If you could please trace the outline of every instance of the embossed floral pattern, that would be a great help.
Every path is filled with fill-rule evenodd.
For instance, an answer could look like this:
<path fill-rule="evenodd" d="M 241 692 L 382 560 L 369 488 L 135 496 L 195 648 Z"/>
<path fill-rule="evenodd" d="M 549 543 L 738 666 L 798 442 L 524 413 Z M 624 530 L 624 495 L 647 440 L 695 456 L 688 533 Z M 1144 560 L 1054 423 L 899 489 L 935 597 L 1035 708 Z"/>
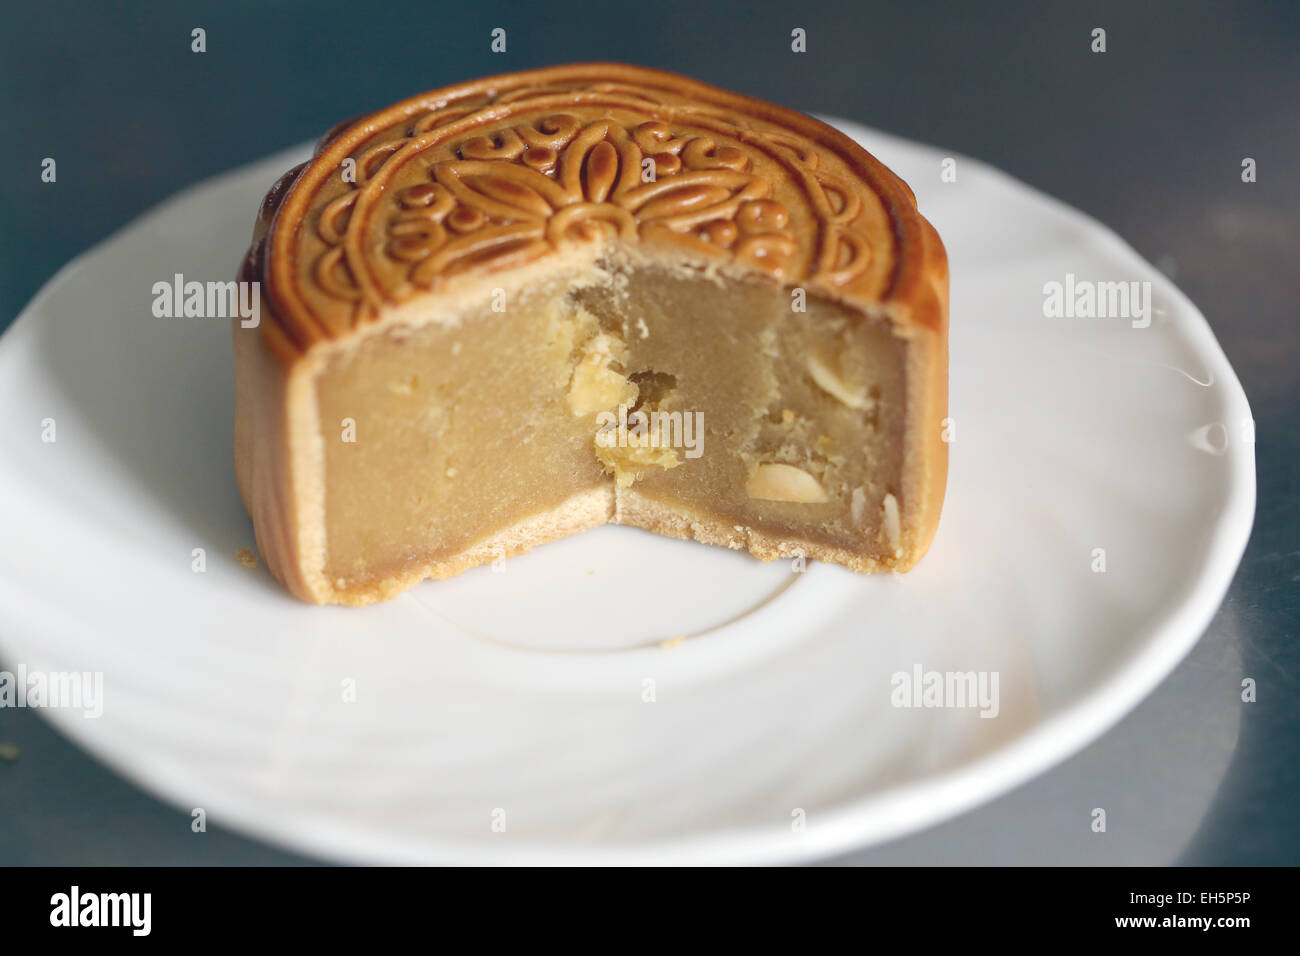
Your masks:
<path fill-rule="evenodd" d="M 609 118 L 585 122 L 564 111 L 547 112 L 485 134 L 474 131 L 474 120 L 495 105 L 555 95 L 556 90 L 511 90 L 490 102 L 446 107 L 428 112 L 411 124 L 406 136 L 369 147 L 357 156 L 355 184 L 320 210 L 315 231 L 327 248 L 316 259 L 311 273 L 327 296 L 354 303 L 354 323 L 375 312 L 381 291 L 357 280 L 366 256 L 380 254 L 402 267 L 410 287 L 428 289 L 465 270 L 496 271 L 544 257 L 566 243 L 595 241 L 611 234 L 627 241 L 669 240 L 700 252 L 740 260 L 783 281 L 814 278 L 835 286 L 854 280 L 871 262 L 870 244 L 852 227 L 862 208 L 857 192 L 820 168 L 818 153 L 797 141 L 767 131 L 760 136 L 704 110 L 683 128 L 652 118 L 628 126 Z M 772 197 L 772 183 L 755 169 L 758 156 L 774 159 L 801 185 L 809 217 L 820 227 L 815 251 L 803 250 L 802 268 L 791 268 L 800 251 L 788 208 Z M 408 160 L 420 150 L 420 138 L 457 123 L 467 133 L 443 148 L 444 157 L 428 164 L 423 181 L 383 194 L 385 167 L 398 155 Z M 349 243 L 355 212 L 364 201 L 376 204 L 381 243 Z M 650 102 L 643 91 L 602 84 L 600 94 Z M 699 128 L 719 130 L 717 136 L 702 134 Z"/>

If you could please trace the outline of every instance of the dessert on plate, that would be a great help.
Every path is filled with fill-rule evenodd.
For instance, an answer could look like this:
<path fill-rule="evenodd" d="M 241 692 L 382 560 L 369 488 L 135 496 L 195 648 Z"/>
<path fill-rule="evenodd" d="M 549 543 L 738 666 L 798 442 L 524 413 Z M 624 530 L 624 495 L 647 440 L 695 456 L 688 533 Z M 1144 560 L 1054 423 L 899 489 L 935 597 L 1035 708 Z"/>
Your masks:
<path fill-rule="evenodd" d="M 267 566 L 292 593 L 309 602 L 360 605 L 386 599 L 427 578 L 442 578 L 607 522 L 749 551 L 762 559 L 803 556 L 866 572 L 907 571 L 924 555 L 936 530 L 946 480 L 947 264 L 942 244 L 906 184 L 848 137 L 805 115 L 663 71 L 594 62 L 513 73 L 435 90 L 339 125 L 326 135 L 310 161 L 288 172 L 266 195 L 239 278 L 261 283 L 261 323 L 233 322 L 237 393 L 235 459 L 239 486 Z"/>

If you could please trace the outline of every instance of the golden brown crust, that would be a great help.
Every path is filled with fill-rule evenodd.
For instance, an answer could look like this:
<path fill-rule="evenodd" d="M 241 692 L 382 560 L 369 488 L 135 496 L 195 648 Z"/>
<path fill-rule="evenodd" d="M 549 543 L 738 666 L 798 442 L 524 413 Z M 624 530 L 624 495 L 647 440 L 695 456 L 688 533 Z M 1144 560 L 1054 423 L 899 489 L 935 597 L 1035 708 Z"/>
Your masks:
<path fill-rule="evenodd" d="M 923 252 L 916 258 L 927 265 L 917 278 L 911 309 L 917 320 L 916 333 L 909 338 L 906 377 L 908 387 L 905 435 L 903 489 L 904 550 L 893 571 L 909 571 L 927 552 L 936 532 L 946 490 L 948 467 L 947 421 L 948 409 L 948 312 L 949 298 L 947 257 L 940 238 L 931 224 L 918 216 Z"/>
<path fill-rule="evenodd" d="M 553 252 L 565 243 L 601 240 L 612 235 L 631 241 L 675 244 L 697 254 L 739 260 L 786 283 L 858 304 L 888 304 L 894 321 L 936 329 L 941 318 L 931 298 L 935 280 L 947 280 L 941 245 L 927 241 L 928 230 L 908 186 L 848 137 L 808 116 L 667 72 L 622 64 L 587 63 L 494 76 L 429 92 L 335 127 L 323 138 L 313 160 L 278 181 L 266 198 L 242 277 L 263 281 L 265 336 L 273 354 L 288 365 L 318 342 L 348 338 L 382 313 L 459 273 L 507 269 Z M 647 160 L 654 167 L 654 182 L 642 179 Z"/>

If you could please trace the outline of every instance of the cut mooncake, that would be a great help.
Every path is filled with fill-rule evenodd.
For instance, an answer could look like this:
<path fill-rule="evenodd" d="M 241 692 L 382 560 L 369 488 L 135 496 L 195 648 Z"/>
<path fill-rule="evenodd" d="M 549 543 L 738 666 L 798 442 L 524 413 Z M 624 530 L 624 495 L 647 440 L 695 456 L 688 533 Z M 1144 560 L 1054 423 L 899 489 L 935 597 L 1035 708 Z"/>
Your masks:
<path fill-rule="evenodd" d="M 289 172 L 267 193 L 239 279 L 261 284 L 260 323 L 234 321 L 237 478 L 264 560 L 289 591 L 308 602 L 363 605 L 607 522 L 751 552 L 762 559 L 803 556 L 865 572 L 908 571 L 925 553 L 936 530 L 946 481 L 947 267 L 944 248 L 905 183 L 848 137 L 807 116 L 669 73 L 618 64 L 579 64 L 503 75 L 436 90 L 337 126 L 322 140 L 313 159 Z"/>

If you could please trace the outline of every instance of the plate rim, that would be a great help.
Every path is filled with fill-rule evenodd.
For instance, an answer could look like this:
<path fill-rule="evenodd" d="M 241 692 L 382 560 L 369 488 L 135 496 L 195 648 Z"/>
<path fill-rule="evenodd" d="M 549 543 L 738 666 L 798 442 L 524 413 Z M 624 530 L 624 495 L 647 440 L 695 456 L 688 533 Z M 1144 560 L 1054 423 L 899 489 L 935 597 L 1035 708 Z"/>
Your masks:
<path fill-rule="evenodd" d="M 87 755 L 170 807 L 189 806 L 186 796 L 202 788 L 212 820 L 247 838 L 316 859 L 357 863 L 579 865 L 742 865 L 810 862 L 884 843 L 940 824 L 1008 792 L 1076 755 L 1080 750 L 1112 729 L 1162 682 L 1201 639 L 1226 596 L 1249 541 L 1255 514 L 1256 484 L 1254 443 L 1230 443 L 1222 457 L 1229 460 L 1223 505 L 1213 523 L 1204 560 L 1195 574 L 1185 578 L 1162 618 L 1096 685 L 1064 708 L 991 751 L 951 769 L 895 785 L 817 814 L 816 824 L 797 834 L 779 825 L 716 828 L 683 836 L 578 845 L 532 840 L 499 848 L 456 840 L 401 839 L 321 814 L 296 812 L 286 806 L 257 806 L 258 801 L 137 757 L 122 743 L 101 739 L 71 712 L 44 708 L 38 713 Z M 892 143 L 958 159 L 1075 225 L 1148 280 L 1180 316 L 1180 336 L 1213 373 L 1225 408 L 1238 405 L 1250 416 L 1249 399 L 1204 313 L 1169 279 L 1103 222 L 988 163 L 938 146 L 898 136 L 840 117 L 818 116 L 859 142 Z M 0 337 L 0 351 L 15 342 L 13 331 L 35 320 L 35 313 L 56 288 L 107 247 L 144 226 L 174 203 L 247 174 L 251 169 L 305 153 L 311 146 L 301 143 L 195 182 L 157 202 L 70 260 L 42 285 Z M 11 641 L 0 635 L 0 649 L 12 650 Z"/>

